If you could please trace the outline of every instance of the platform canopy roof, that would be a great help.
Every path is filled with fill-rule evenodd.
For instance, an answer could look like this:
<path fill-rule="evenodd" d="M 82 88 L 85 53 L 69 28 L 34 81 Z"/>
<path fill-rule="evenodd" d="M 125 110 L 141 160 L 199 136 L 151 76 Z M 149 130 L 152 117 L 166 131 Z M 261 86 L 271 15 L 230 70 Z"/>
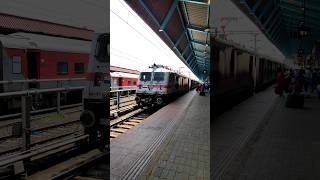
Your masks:
<path fill-rule="evenodd" d="M 159 1 L 153 0 L 125 0 L 128 5 L 155 31 L 158 35 L 176 54 L 199 79 L 204 79 L 209 75 L 210 51 L 210 45 L 209 22 L 210 0 L 163 0 Z"/>
<path fill-rule="evenodd" d="M 11 34 L 19 32 L 22 32 L 35 34 L 39 34 L 51 36 L 61 37 L 82 40 L 91 41 L 94 32 L 91 30 L 60 24 L 55 23 L 41 20 L 37 19 L 33 19 L 29 18 L 6 14 L 0 13 L 0 34 Z"/>
<path fill-rule="evenodd" d="M 314 43 L 320 40 L 320 0 L 232 0 L 261 30 L 269 39 L 270 41 L 280 49 L 285 56 L 289 57 L 293 57 L 297 54 L 297 50 L 301 48 L 305 50 L 305 55 L 311 52 Z M 297 37 L 298 32 L 309 32 L 311 36 L 303 37 L 302 39 Z"/>

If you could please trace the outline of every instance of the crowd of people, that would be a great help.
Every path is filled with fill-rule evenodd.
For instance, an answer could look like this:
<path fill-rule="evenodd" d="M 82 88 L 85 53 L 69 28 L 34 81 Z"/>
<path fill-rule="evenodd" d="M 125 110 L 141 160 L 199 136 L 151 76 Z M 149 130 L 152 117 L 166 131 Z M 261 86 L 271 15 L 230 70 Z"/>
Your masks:
<path fill-rule="evenodd" d="M 276 82 L 275 93 L 281 96 L 283 96 L 284 93 L 301 94 L 303 93 L 306 96 L 310 96 L 311 93 L 316 92 L 317 92 L 319 100 L 320 98 L 320 73 L 319 69 L 313 69 L 309 68 L 303 69 L 295 69 L 297 70 L 287 69 L 288 70 L 278 68 L 278 70 Z"/>
<path fill-rule="evenodd" d="M 204 83 L 199 84 L 196 89 L 197 92 L 209 92 L 210 90 L 210 86 L 208 82 L 204 82 Z"/>

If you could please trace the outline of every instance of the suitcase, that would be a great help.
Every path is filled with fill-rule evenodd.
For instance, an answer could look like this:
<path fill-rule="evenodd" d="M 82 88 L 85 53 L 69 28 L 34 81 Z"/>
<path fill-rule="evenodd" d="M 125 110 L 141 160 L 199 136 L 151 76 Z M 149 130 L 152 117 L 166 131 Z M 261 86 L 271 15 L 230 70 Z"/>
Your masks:
<path fill-rule="evenodd" d="M 290 94 L 287 96 L 286 107 L 295 108 L 303 108 L 304 106 L 304 95 L 302 94 Z"/>

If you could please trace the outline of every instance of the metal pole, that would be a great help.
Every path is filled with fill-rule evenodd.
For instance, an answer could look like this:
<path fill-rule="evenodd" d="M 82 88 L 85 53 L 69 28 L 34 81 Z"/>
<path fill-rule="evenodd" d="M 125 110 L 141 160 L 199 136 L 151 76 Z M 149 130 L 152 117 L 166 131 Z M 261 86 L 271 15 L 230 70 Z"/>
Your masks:
<path fill-rule="evenodd" d="M 82 111 L 84 111 L 84 97 L 85 93 L 83 88 L 81 92 L 82 92 Z"/>
<path fill-rule="evenodd" d="M 61 92 L 58 92 L 57 95 L 57 113 L 60 113 L 61 111 Z"/>
<path fill-rule="evenodd" d="M 120 91 L 118 91 L 117 94 L 117 108 L 119 111 L 120 105 Z"/>
<path fill-rule="evenodd" d="M 25 151 L 30 149 L 30 137 L 31 133 L 30 124 L 30 112 L 32 104 L 32 97 L 31 95 L 21 96 L 21 101 L 22 119 L 22 131 L 23 129 L 22 138 L 22 149 Z"/>

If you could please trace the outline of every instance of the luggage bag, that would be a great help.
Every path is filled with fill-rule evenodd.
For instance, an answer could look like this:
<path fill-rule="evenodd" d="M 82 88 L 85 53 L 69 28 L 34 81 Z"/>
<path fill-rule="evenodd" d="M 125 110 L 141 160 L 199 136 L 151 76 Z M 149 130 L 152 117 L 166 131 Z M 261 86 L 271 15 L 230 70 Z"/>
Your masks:
<path fill-rule="evenodd" d="M 302 94 L 290 94 L 287 96 L 286 107 L 295 108 L 303 108 L 304 106 L 304 95 Z"/>

